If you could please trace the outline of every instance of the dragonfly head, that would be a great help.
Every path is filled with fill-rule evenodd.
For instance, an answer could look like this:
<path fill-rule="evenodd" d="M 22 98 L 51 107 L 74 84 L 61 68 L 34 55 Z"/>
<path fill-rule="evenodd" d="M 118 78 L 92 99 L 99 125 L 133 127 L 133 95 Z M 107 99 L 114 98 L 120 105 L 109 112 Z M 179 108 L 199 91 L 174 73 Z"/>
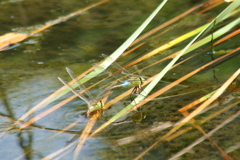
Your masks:
<path fill-rule="evenodd" d="M 87 112 L 87 113 L 88 118 L 90 114 L 95 111 L 102 109 L 104 106 L 103 102 L 101 101 L 100 101 L 96 103 L 92 103 L 94 104 L 90 106 Z"/>
<path fill-rule="evenodd" d="M 141 83 L 140 85 L 143 85 L 144 81 L 145 83 L 145 78 L 141 77 L 139 77 L 139 79 Z"/>

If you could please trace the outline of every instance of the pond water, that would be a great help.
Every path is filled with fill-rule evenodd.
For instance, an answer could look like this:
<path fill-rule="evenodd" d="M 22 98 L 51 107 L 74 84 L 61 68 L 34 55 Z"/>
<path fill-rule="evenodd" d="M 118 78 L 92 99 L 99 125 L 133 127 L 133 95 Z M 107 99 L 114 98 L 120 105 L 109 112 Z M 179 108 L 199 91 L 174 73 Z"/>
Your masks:
<path fill-rule="evenodd" d="M 69 82 L 70 78 L 65 69 L 68 66 L 77 76 L 90 68 L 93 64 L 103 60 L 102 54 L 110 54 L 122 44 L 150 14 L 159 4 L 159 0 L 143 1 L 125 1 L 117 0 L 108 2 L 89 10 L 64 22 L 55 25 L 13 46 L 9 49 L 0 52 L 0 127 L 2 132 L 0 144 L 0 159 L 40 159 L 63 148 L 68 144 L 75 143 L 73 137 L 79 136 L 82 130 L 88 121 L 84 114 L 87 110 L 85 102 L 79 99 L 75 99 L 23 130 L 15 129 L 5 131 L 19 118 L 30 109 L 38 104 L 44 99 L 64 85 L 57 78 L 58 76 Z M 222 72 L 213 73 L 213 69 L 202 72 L 162 96 L 175 96 L 174 98 L 157 99 L 148 103 L 142 107 L 142 112 L 148 116 L 140 122 L 133 122 L 129 116 L 128 121 L 110 126 L 92 138 L 87 141 L 80 153 L 79 159 L 132 159 L 150 146 L 158 136 L 164 135 L 165 131 L 150 134 L 149 128 L 164 125 L 171 125 L 184 117 L 176 110 L 211 91 L 217 84 L 216 77 L 221 84 L 239 67 L 240 56 L 238 55 L 216 68 Z M 10 32 L 29 33 L 40 26 L 50 21 L 74 12 L 97 2 L 97 0 L 90 1 L 68 0 L 51 0 L 47 1 L 37 0 L 2 0 L 0 4 L 1 14 L 1 25 L 0 36 Z M 150 50 L 181 35 L 181 33 L 206 23 L 205 18 L 213 18 L 229 4 L 223 4 L 211 13 L 191 16 L 170 33 L 165 34 L 161 39 L 151 40 L 134 55 L 130 55 L 121 63 L 127 63 L 132 59 Z M 148 153 L 143 159 L 167 159 L 203 135 L 198 130 L 192 130 L 188 134 L 169 142 L 163 142 Z M 173 0 L 168 3 L 147 28 L 145 32 L 178 15 L 196 5 L 193 0 L 183 1 Z M 201 54 L 180 69 L 176 69 L 169 72 L 163 82 L 158 85 L 155 90 L 172 82 L 207 61 L 211 61 L 210 56 Z M 236 144 L 239 139 L 239 128 L 235 128 L 240 120 L 234 120 L 225 129 L 234 128 L 230 132 L 219 131 L 214 137 L 218 144 L 225 149 Z M 220 153 L 206 141 L 184 155 L 181 159 L 205 159 L 209 157 L 216 159 L 221 159 Z M 157 55 L 149 60 L 139 64 L 139 67 L 153 63 L 158 59 L 172 53 L 185 46 L 185 42 L 165 53 L 166 55 Z M 210 131 L 213 125 L 217 125 L 229 116 L 235 113 L 237 109 L 233 107 L 230 111 L 221 116 L 210 124 L 206 124 L 205 131 Z M 214 48 L 218 50 L 227 50 L 239 46 L 239 36 L 233 37 L 227 44 Z M 37 115 L 72 95 L 72 93 L 68 93 L 52 103 L 34 112 L 28 119 Z M 165 62 L 142 72 L 142 74 L 150 77 L 159 72 L 159 68 L 166 66 Z M 126 142 L 120 138 L 139 134 L 147 138 L 142 138 L 136 142 Z M 67 150 L 66 154 L 62 154 L 58 159 L 72 159 L 76 144 Z M 77 125 L 65 132 L 52 137 L 61 130 L 78 119 Z M 121 109 L 130 101 L 128 97 L 113 106 Z M 101 89 L 98 85 L 90 91 L 95 97 Z M 116 110 L 103 113 L 103 117 L 109 119 Z M 114 90 L 112 97 L 121 94 L 125 89 Z M 85 84 L 88 86 L 100 80 L 101 76 Z M 236 151 L 229 153 L 234 157 L 239 157 L 239 147 Z M 98 126 L 105 122 L 104 118 L 100 118 L 96 125 Z M 195 19 L 194 23 L 186 24 L 185 22 Z M 109 84 L 113 79 L 109 78 L 104 83 Z M 176 96 L 186 92 L 193 93 Z M 221 108 L 221 106 L 215 109 L 212 113 Z M 134 67 L 128 70 L 133 71 Z M 121 146 L 116 143 L 123 143 Z M 235 93 L 235 97 L 240 96 Z"/>

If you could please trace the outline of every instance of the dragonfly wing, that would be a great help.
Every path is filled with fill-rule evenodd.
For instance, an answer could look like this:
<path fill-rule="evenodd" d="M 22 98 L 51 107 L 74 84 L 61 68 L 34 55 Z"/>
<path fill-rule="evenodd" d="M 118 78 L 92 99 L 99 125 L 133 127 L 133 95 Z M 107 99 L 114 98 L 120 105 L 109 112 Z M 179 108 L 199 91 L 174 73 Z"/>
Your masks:
<path fill-rule="evenodd" d="M 103 70 L 101 71 L 103 72 L 98 75 L 106 74 L 110 76 L 112 76 L 112 72 L 108 71 L 110 70 L 105 69 L 102 67 L 97 63 L 93 63 L 92 66 L 101 70 Z"/>
<path fill-rule="evenodd" d="M 99 94 L 98 95 L 96 99 L 98 101 L 99 101 L 105 97 L 110 95 L 111 94 L 111 90 L 112 90 L 116 83 L 115 81 L 114 83 L 113 83 L 109 86 L 102 92 Z"/>
<path fill-rule="evenodd" d="M 68 73 L 75 83 L 79 88 L 81 91 L 85 91 L 85 92 L 91 100 L 94 100 L 94 97 L 92 95 L 85 86 L 76 80 L 76 76 L 74 74 L 72 70 L 67 67 L 66 68 L 66 69 Z"/>
<path fill-rule="evenodd" d="M 66 86 L 76 95 L 81 99 L 85 101 L 88 105 L 89 108 L 91 105 L 89 100 L 84 96 L 80 94 L 74 89 L 69 85 L 62 79 L 59 77 L 57 78 Z"/>
<path fill-rule="evenodd" d="M 112 64 L 114 68 L 115 68 L 121 71 L 123 74 L 131 76 L 129 75 L 131 75 L 126 69 L 121 66 L 116 62 L 113 62 Z M 104 54 L 101 55 L 106 59 L 108 59 L 106 58 L 112 59 L 112 58 Z"/>
<path fill-rule="evenodd" d="M 144 78 L 145 76 L 136 75 L 129 73 L 126 69 L 121 66 L 116 62 L 113 62 L 112 64 L 114 67 L 115 68 L 122 71 L 122 74 L 124 74 L 128 76 L 126 81 L 131 81 L 131 79 L 134 79 L 139 78 L 139 79 L 144 81 L 146 79 Z M 106 56 L 108 55 L 102 54 L 102 55 L 106 60 L 107 58 L 111 59 L 111 57 Z"/>

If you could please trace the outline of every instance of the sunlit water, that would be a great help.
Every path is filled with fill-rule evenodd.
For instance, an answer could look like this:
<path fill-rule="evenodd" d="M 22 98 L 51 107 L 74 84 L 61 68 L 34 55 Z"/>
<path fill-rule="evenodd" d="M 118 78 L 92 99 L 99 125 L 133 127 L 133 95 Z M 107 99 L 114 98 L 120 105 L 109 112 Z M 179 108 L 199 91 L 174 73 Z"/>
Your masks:
<path fill-rule="evenodd" d="M 69 67 L 78 75 L 90 67 L 95 63 L 103 59 L 102 53 L 109 54 L 113 52 L 145 19 L 153 10 L 158 5 L 159 1 L 154 1 L 142 1 L 137 3 L 134 1 L 123 2 L 119 1 L 111 2 L 92 9 L 81 15 L 60 24 L 58 24 L 14 46 L 8 50 L 0 52 L 0 91 L 1 95 L 0 106 L 0 112 L 1 116 L 0 129 L 3 132 L 0 140 L 0 159 L 40 159 L 62 148 L 68 144 L 76 142 L 71 138 L 78 136 L 88 121 L 84 114 L 87 110 L 87 105 L 81 99 L 76 99 L 38 121 L 30 127 L 21 131 L 16 129 L 5 132 L 16 120 L 29 110 L 58 89 L 64 85 L 57 79 L 58 76 L 70 82 L 70 78 L 67 74 L 65 68 Z M 154 134 L 128 146 L 117 146 L 115 140 L 138 133 L 145 134 L 142 130 L 160 122 L 175 122 L 184 117 L 176 110 L 191 102 L 197 97 L 204 95 L 204 91 L 199 92 L 172 99 L 156 100 L 146 105 L 143 110 L 148 116 L 140 123 L 134 123 L 131 117 L 124 121 L 127 117 L 120 119 L 123 123 L 116 124 L 109 127 L 95 137 L 88 140 L 84 146 L 80 154 L 80 159 L 132 159 L 144 150 L 155 141 L 158 135 Z M 76 0 L 59 2 L 55 0 L 51 0 L 45 3 L 39 0 L 32 1 L 22 0 L 17 1 L 3 0 L 0 6 L 2 14 L 1 15 L 1 34 L 14 31 L 28 33 L 40 24 L 44 24 L 49 21 L 68 14 L 94 3 L 89 1 L 80 2 Z M 158 25 L 170 18 L 180 14 L 182 9 L 189 7 L 192 3 L 174 1 L 169 3 L 166 9 L 155 18 L 147 30 L 150 30 L 151 26 Z M 183 138 L 169 145 L 165 142 L 149 153 L 148 159 L 168 159 L 172 154 L 177 152 L 176 145 L 180 142 L 188 144 Z M 189 84 L 184 84 L 168 92 L 178 94 L 178 89 L 180 93 L 189 85 L 192 84 L 191 88 L 198 88 L 200 82 L 209 81 L 211 86 L 216 82 L 212 71 L 202 73 L 195 77 L 189 80 Z M 191 70 L 191 66 L 197 67 L 201 62 L 192 61 L 187 68 L 182 69 L 169 72 L 166 79 L 170 81 L 176 79 L 185 74 L 183 71 Z M 103 115 L 107 119 L 131 101 L 127 98 L 113 105 L 119 109 L 113 110 L 107 110 Z M 216 72 L 216 76 L 222 81 L 226 79 L 238 65 L 232 67 L 224 70 L 225 66 L 221 66 L 222 74 Z M 41 113 L 50 107 L 67 98 L 73 95 L 68 93 L 51 104 L 36 111 L 29 119 Z M 158 45 L 175 38 L 168 36 L 157 42 L 149 42 L 147 47 L 140 51 L 142 53 L 146 52 L 146 49 L 151 49 Z M 64 133 L 51 137 L 68 125 L 78 120 L 78 124 Z M 72 159 L 75 144 L 67 150 L 68 152 L 59 159 Z M 142 73 L 148 76 L 158 73 L 157 69 L 153 69 Z M 99 86 L 90 91 L 95 97 L 101 90 Z M 226 64 L 226 65 L 239 63 L 239 56 Z M 208 146 L 210 150 L 208 154 L 211 155 L 211 151 L 217 157 L 219 154 L 216 150 Z M 205 61 L 210 61 L 211 59 L 205 55 L 197 57 Z M 142 65 L 153 63 L 157 57 L 159 58 L 163 55 L 159 55 Z M 126 89 L 113 90 L 113 95 L 117 95 Z M 95 126 L 98 126 L 106 120 L 102 117 Z M 195 138 L 202 135 L 197 133 L 190 138 Z M 167 85 L 162 83 L 157 86 L 160 87 Z M 158 68 L 162 67 L 166 64 L 159 64 Z M 172 33 L 176 36 L 181 32 Z M 112 79 L 105 82 L 107 85 Z M 193 84 L 197 80 L 197 85 Z M 196 151 L 192 151 L 192 155 Z"/>

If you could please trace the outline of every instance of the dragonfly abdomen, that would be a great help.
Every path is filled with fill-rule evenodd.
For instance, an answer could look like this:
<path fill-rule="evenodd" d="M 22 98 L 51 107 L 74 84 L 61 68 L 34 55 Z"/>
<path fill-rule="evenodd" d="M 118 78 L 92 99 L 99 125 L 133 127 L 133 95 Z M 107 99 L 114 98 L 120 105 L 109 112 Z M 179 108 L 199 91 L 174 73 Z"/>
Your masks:
<path fill-rule="evenodd" d="M 123 84 L 120 84 L 124 87 L 127 87 L 131 85 L 132 84 L 128 81 L 124 81 Z"/>

